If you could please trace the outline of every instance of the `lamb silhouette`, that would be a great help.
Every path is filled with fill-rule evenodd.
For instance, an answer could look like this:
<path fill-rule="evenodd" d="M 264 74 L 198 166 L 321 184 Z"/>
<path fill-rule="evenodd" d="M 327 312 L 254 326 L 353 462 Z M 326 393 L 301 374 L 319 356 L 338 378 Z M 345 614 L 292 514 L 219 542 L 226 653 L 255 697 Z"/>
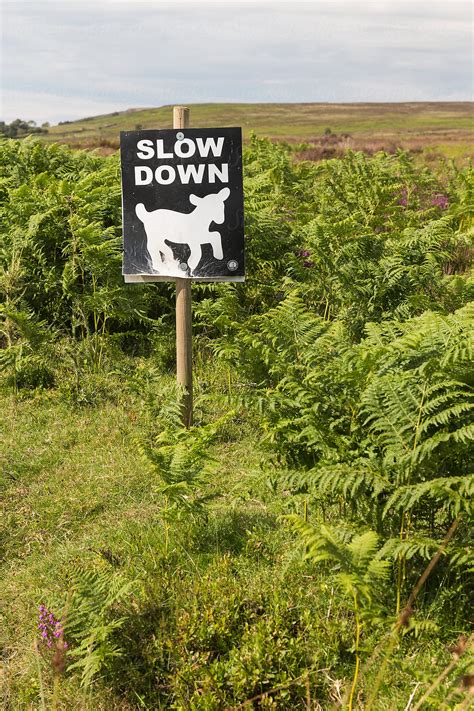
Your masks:
<path fill-rule="evenodd" d="M 225 216 L 224 202 L 230 195 L 230 189 L 226 187 L 215 194 L 210 194 L 201 198 L 193 194 L 189 196 L 190 203 L 196 206 L 191 213 L 182 213 L 166 209 L 158 209 L 154 211 L 148 212 L 143 203 L 137 204 L 135 210 L 138 217 L 144 224 L 147 240 L 147 248 L 152 261 L 153 268 L 160 273 L 164 266 L 168 275 L 184 275 L 179 270 L 171 248 L 165 241 L 180 244 L 187 244 L 191 251 L 187 262 L 192 276 L 202 257 L 202 244 L 211 244 L 213 255 L 216 259 L 223 259 L 222 239 L 219 231 L 209 231 L 210 223 L 223 224 Z"/>

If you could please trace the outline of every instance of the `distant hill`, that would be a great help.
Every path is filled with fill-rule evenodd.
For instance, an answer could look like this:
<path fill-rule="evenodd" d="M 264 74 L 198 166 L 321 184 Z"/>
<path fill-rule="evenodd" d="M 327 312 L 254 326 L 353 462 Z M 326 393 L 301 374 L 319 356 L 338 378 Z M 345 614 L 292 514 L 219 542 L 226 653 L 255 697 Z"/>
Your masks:
<path fill-rule="evenodd" d="M 399 147 L 417 151 L 430 151 L 455 158 L 468 155 L 474 136 L 474 104 L 470 102 L 424 102 L 420 103 L 377 103 L 339 104 L 317 103 L 280 104 L 189 104 L 192 127 L 242 126 L 245 141 L 251 133 L 289 142 L 306 142 L 305 150 L 308 158 L 328 157 L 346 148 L 361 149 L 370 152 L 381 149 L 394 150 Z M 44 140 L 66 143 L 74 147 L 99 148 L 103 152 L 109 152 L 118 148 L 120 131 L 144 128 L 172 128 L 172 105 L 157 108 L 135 109 L 87 118 L 50 127 Z"/>

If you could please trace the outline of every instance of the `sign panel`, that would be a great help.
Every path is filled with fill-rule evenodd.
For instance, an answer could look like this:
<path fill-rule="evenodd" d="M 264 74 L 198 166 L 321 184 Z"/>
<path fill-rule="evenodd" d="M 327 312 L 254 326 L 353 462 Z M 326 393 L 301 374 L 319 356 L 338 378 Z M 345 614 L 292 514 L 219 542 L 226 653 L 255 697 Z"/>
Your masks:
<path fill-rule="evenodd" d="M 171 280 L 177 277 L 209 281 L 244 281 L 244 245 L 241 128 L 187 129 L 146 130 L 121 132 L 122 203 L 124 243 L 123 272 L 126 281 Z"/>

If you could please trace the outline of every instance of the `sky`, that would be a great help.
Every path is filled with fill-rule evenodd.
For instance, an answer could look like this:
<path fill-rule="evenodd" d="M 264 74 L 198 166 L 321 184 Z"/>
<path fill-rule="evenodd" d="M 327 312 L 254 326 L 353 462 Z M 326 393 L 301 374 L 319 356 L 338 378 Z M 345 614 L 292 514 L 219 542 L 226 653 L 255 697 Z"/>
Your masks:
<path fill-rule="evenodd" d="M 8 122 L 16 118 L 52 123 L 132 108 L 208 102 L 337 102 L 458 101 L 473 100 L 472 5 L 464 0 L 314 0 L 307 2 L 246 1 L 192 2 L 147 0 L 1 0 L 1 95 L 0 118 Z"/>

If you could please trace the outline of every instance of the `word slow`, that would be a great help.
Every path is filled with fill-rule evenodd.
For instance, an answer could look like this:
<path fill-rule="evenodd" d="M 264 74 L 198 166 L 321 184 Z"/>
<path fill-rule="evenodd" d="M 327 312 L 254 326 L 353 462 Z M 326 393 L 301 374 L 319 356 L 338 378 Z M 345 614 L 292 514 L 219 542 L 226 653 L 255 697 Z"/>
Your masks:
<path fill-rule="evenodd" d="M 181 164 L 175 165 L 163 164 L 154 169 L 146 165 L 138 165 L 134 167 L 135 185 L 144 185 L 151 184 L 154 178 L 159 185 L 170 185 L 177 181 L 184 185 L 192 182 L 198 184 L 205 182 L 212 183 L 229 183 L 229 165 L 225 163 L 191 163 L 186 165 Z M 150 139 L 143 139 L 137 142 L 137 157 L 141 160 L 171 160 L 175 158 L 183 159 L 216 157 L 221 157 L 224 141 L 224 137 L 212 138 L 214 137 L 190 139 L 184 137 L 176 140 L 171 151 L 165 146 L 164 139 L 158 139 L 154 142 Z"/>

